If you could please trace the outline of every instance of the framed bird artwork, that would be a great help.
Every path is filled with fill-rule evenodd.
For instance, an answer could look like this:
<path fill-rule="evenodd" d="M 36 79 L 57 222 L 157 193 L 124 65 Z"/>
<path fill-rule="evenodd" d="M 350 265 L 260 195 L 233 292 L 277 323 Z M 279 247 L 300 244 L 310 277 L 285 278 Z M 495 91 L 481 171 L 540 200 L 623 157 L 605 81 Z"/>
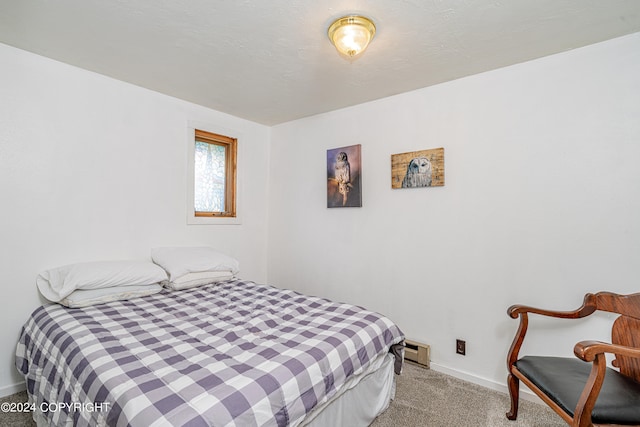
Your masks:
<path fill-rule="evenodd" d="M 327 150 L 327 208 L 346 207 L 362 207 L 361 182 L 361 144 Z"/>
<path fill-rule="evenodd" d="M 391 155 L 391 169 L 392 180 L 391 185 L 393 189 L 444 186 L 444 148 L 437 148 L 411 152 L 396 154 Z"/>

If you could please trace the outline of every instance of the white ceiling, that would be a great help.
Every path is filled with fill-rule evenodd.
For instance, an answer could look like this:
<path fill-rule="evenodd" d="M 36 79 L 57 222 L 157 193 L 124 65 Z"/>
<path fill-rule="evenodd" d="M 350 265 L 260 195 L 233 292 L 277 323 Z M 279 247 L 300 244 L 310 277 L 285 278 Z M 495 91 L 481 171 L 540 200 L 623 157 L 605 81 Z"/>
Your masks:
<path fill-rule="evenodd" d="M 640 0 L 0 0 L 0 42 L 266 125 L 272 125 L 412 90 L 640 31 Z M 373 18 L 377 28 L 375 39 L 364 54 L 351 62 L 338 55 L 326 36 L 327 28 L 335 18 L 353 12 Z"/>

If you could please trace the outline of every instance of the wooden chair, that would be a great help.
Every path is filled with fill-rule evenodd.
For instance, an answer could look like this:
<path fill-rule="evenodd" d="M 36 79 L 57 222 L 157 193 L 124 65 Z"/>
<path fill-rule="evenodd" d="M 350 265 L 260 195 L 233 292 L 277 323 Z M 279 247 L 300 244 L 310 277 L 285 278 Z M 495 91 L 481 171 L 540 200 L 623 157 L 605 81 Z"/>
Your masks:
<path fill-rule="evenodd" d="M 594 294 L 586 294 L 582 307 L 572 311 L 551 311 L 519 305 L 510 306 L 507 313 L 513 319 L 520 317 L 519 327 L 508 354 L 508 385 L 511 401 L 511 409 L 506 415 L 511 421 L 517 418 L 520 381 L 527 386 L 570 425 L 575 427 L 602 426 L 640 425 L 640 293 L 629 295 L 620 295 L 608 292 L 601 292 Z M 611 344 L 598 341 L 582 341 L 575 344 L 574 353 L 577 358 L 526 356 L 519 359 L 518 355 L 527 331 L 529 313 L 567 319 L 576 319 L 588 316 L 598 310 L 620 314 L 613 324 Z M 606 366 L 605 353 L 615 354 L 615 359 L 612 363 L 616 370 Z"/>

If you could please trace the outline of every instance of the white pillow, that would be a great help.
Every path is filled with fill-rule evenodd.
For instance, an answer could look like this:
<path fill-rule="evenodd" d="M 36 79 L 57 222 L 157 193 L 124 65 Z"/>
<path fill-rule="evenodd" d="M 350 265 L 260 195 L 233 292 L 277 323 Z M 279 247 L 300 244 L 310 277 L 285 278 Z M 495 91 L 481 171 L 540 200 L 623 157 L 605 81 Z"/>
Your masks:
<path fill-rule="evenodd" d="M 159 284 L 153 284 L 149 285 L 143 285 L 121 286 L 106 288 L 84 290 L 80 289 L 73 292 L 59 302 L 61 304 L 73 308 L 78 308 L 120 300 L 126 300 L 138 297 L 150 295 L 160 292 L 163 287 Z"/>
<path fill-rule="evenodd" d="M 41 272 L 36 279 L 37 286 L 44 297 L 54 302 L 58 302 L 66 297 L 76 290 L 99 289 L 120 286 L 149 285 L 167 280 L 165 270 L 148 261 L 107 261 L 105 262 L 92 262 L 73 264 Z"/>
<path fill-rule="evenodd" d="M 215 271 L 213 272 L 204 272 L 188 273 L 170 282 L 166 282 L 164 283 L 167 288 L 174 290 L 186 289 L 202 285 L 209 284 L 231 279 L 235 276 L 231 271 Z"/>
<path fill-rule="evenodd" d="M 216 251 L 209 247 L 165 247 L 161 248 L 153 248 L 151 252 L 151 257 L 154 262 L 166 270 L 169 276 L 170 281 L 174 281 L 188 273 L 220 271 L 227 271 L 237 275 L 239 268 L 239 263 L 236 259 L 222 253 Z"/>

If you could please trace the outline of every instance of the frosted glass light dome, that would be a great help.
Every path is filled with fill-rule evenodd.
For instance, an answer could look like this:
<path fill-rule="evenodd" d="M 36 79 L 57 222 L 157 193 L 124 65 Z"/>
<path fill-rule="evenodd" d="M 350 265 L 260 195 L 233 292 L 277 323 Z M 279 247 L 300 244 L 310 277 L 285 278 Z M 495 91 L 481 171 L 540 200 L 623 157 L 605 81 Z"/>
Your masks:
<path fill-rule="evenodd" d="M 331 24 L 328 30 L 328 37 L 340 53 L 349 57 L 353 57 L 363 52 L 375 35 L 376 28 L 372 21 L 365 17 L 353 15 L 340 18 Z"/>

